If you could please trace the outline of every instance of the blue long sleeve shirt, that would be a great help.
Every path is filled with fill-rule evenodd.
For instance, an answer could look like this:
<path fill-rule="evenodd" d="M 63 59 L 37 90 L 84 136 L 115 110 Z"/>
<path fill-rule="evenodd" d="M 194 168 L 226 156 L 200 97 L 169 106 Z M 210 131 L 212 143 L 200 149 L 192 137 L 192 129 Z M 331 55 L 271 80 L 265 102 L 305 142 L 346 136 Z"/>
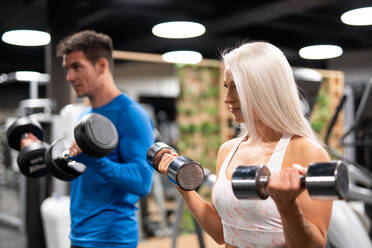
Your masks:
<path fill-rule="evenodd" d="M 119 142 L 115 150 L 105 157 L 97 159 L 83 153 L 75 157 L 76 161 L 84 164 L 88 167 L 85 172 L 71 183 L 71 204 L 70 208 L 71 216 L 71 230 L 70 237 L 72 245 L 87 247 L 108 247 L 112 248 L 121 247 L 129 248 L 136 247 L 138 242 L 138 228 L 135 205 L 140 197 L 146 196 L 150 192 L 152 184 L 153 168 L 146 160 L 146 152 L 153 143 L 153 125 L 147 114 L 140 105 L 123 94 L 121 94 L 105 105 L 98 108 L 89 108 L 82 114 L 93 113 L 98 113 L 110 119 L 118 130 Z"/>

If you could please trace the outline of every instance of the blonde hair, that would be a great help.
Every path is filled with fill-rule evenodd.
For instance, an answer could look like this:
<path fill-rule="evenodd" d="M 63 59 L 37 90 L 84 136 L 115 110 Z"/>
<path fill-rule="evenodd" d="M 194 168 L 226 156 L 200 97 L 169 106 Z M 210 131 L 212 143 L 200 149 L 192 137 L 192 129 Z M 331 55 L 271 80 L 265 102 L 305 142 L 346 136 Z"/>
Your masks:
<path fill-rule="evenodd" d="M 319 144 L 319 142 L 304 114 L 301 105 L 297 86 L 294 79 L 291 67 L 281 50 L 267 42 L 258 41 L 246 43 L 222 55 L 226 70 L 228 70 L 235 84 L 240 101 L 242 113 L 244 119 L 243 128 L 244 134 L 249 136 L 252 141 L 260 143 L 261 139 L 256 130 L 255 120 L 259 120 L 264 124 L 279 133 L 306 137 Z"/>

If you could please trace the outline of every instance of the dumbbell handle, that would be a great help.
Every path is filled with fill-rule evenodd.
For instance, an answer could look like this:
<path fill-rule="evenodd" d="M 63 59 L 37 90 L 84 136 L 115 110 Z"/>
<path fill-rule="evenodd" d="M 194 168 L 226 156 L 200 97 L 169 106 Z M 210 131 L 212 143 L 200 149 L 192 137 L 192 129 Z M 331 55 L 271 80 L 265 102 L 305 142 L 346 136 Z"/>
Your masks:
<path fill-rule="evenodd" d="M 300 187 L 305 189 L 306 185 L 317 184 L 319 181 L 324 182 L 326 177 L 320 177 L 322 176 L 316 177 L 307 177 L 302 175 L 300 177 Z M 267 187 L 268 183 L 270 179 L 270 176 L 260 176 L 258 179 L 259 183 L 263 185 L 265 186 L 263 187 Z M 308 181 L 307 179 L 308 178 Z"/>
<path fill-rule="evenodd" d="M 82 173 L 83 172 L 86 170 L 86 166 L 84 164 L 78 163 L 70 158 L 69 151 L 70 150 L 65 150 L 62 155 L 61 158 L 65 161 L 66 161 L 68 167 L 69 167 L 77 171 Z"/>

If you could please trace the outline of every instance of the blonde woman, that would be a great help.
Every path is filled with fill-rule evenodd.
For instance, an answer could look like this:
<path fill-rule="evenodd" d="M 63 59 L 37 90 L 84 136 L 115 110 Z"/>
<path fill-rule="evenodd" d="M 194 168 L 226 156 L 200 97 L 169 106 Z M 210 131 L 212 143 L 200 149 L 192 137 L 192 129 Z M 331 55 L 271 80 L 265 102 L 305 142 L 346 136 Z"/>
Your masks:
<path fill-rule="evenodd" d="M 223 83 L 227 91 L 224 102 L 228 105 L 235 122 L 240 123 L 244 131 L 243 136 L 228 141 L 221 146 L 218 153 L 216 166 L 217 180 L 213 188 L 211 204 L 204 200 L 194 191 L 179 191 L 188 205 L 193 215 L 208 234 L 219 244 L 225 243 L 225 247 L 324 247 L 332 209 L 332 202 L 324 200 L 318 201 L 310 198 L 307 191 L 300 188 L 300 175 L 306 174 L 306 168 L 312 162 L 324 162 L 329 161 L 329 156 L 319 143 L 303 114 L 297 89 L 289 63 L 283 54 L 278 48 L 267 42 L 250 42 L 223 54 L 223 60 L 225 67 Z M 267 187 L 270 197 L 266 200 L 239 200 L 233 195 L 231 184 L 232 173 L 238 165 L 256 165 L 263 164 L 268 166 L 272 174 Z M 178 154 L 165 154 L 159 165 L 160 171 L 165 174 L 169 164 Z"/>

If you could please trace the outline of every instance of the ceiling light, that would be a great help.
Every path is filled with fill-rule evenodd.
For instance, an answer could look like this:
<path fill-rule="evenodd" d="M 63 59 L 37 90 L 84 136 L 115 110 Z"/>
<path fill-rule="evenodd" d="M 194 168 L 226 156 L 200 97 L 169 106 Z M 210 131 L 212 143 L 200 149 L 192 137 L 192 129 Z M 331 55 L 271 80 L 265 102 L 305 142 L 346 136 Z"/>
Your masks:
<path fill-rule="evenodd" d="M 360 8 L 348 11 L 341 15 L 341 19 L 343 23 L 350 25 L 362 26 L 365 25 L 372 25 L 372 7 L 366 7 L 364 8 Z"/>
<path fill-rule="evenodd" d="M 188 64 L 195 64 L 199 63 L 202 59 L 202 55 L 198 52 L 192 51 L 171 51 L 173 52 L 168 52 L 162 55 L 162 59 L 167 62 L 173 63 Z"/>
<path fill-rule="evenodd" d="M 49 75 L 33 71 L 17 71 L 16 73 L 15 71 L 15 76 L 14 78 L 18 81 L 33 81 L 48 82 L 49 80 Z"/>
<path fill-rule="evenodd" d="M 300 57 L 301 57 L 305 59 L 314 59 L 312 60 L 321 59 L 325 59 L 334 58 L 339 56 L 342 55 L 343 51 L 341 47 L 334 45 L 314 45 L 312 46 L 308 46 L 300 49 L 299 52 Z"/>
<path fill-rule="evenodd" d="M 164 38 L 171 38 L 175 39 L 190 38 L 200 36 L 205 33 L 205 27 L 201 24 L 195 22 L 181 21 L 176 21 L 174 22 L 168 22 L 162 23 L 155 25 L 152 29 L 152 33 L 156 36 Z"/>
<path fill-rule="evenodd" d="M 13 31 L 8 31 L 2 34 L 2 40 L 6 43 L 14 45 L 23 46 L 41 46 L 49 44 L 51 38 L 49 34 L 45 32 L 41 31 L 31 30 L 11 30 Z"/>

